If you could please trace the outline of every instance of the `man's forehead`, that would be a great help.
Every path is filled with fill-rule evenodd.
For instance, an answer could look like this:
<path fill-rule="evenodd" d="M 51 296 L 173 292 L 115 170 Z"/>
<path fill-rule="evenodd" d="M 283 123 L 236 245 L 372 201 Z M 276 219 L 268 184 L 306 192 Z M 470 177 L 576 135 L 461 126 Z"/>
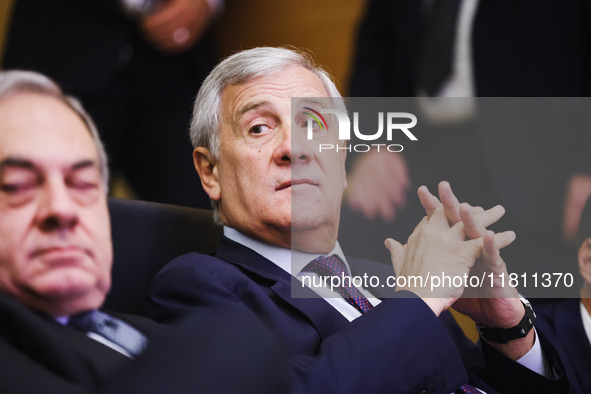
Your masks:
<path fill-rule="evenodd" d="M 63 161 L 98 160 L 98 153 L 94 141 L 86 125 L 78 115 L 64 103 L 52 96 L 30 93 L 19 93 L 13 96 L 0 100 L 0 155 L 0 160 L 10 157 L 17 157 L 32 161 L 44 160 L 50 158 L 59 159 Z"/>
<path fill-rule="evenodd" d="M 54 124 L 59 119 L 62 124 L 66 122 L 74 123 L 90 134 L 88 127 L 85 122 L 77 112 L 68 104 L 61 99 L 48 93 L 31 92 L 25 91 L 15 93 L 7 96 L 0 99 L 0 113 L 2 117 L 1 127 L 7 123 L 11 126 L 33 123 L 43 117 L 43 120 L 52 120 Z"/>
<path fill-rule="evenodd" d="M 270 75 L 257 77 L 240 84 L 229 85 L 224 89 L 222 99 L 223 110 L 229 115 L 233 117 L 238 117 L 252 109 L 261 108 L 267 106 L 272 106 L 277 100 L 284 99 L 290 99 L 293 97 L 325 97 L 329 95 L 324 85 L 317 75 L 303 67 L 299 66 L 290 66 Z"/>

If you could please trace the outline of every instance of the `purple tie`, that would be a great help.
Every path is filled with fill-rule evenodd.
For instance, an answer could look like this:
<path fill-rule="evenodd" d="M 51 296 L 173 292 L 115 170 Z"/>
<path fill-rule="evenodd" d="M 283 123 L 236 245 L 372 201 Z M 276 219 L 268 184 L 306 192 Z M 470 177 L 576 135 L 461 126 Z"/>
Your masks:
<path fill-rule="evenodd" d="M 308 264 L 302 271 L 312 272 L 322 277 L 327 277 L 335 276 L 341 278 L 345 278 L 341 286 L 332 288 L 340 295 L 351 305 L 357 309 L 360 313 L 364 314 L 373 308 L 371 304 L 367 299 L 357 288 L 352 285 L 350 276 L 345 274 L 345 265 L 338 256 L 333 254 L 329 256 L 320 256 Z"/>

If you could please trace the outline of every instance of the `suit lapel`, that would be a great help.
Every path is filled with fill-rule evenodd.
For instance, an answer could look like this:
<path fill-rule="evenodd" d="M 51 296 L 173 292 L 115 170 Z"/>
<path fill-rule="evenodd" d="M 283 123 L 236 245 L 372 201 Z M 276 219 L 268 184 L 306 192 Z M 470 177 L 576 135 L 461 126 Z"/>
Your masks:
<path fill-rule="evenodd" d="M 585 332 L 580 311 L 579 299 L 572 299 L 559 305 L 563 307 L 557 307 L 555 315 L 556 333 L 566 352 L 569 356 L 572 366 L 578 376 L 578 381 L 584 383 L 588 378 L 589 371 L 591 371 L 591 345 Z"/>
<path fill-rule="evenodd" d="M 43 365 L 52 372 L 69 380 L 90 388 L 96 387 L 111 377 L 127 363 L 130 359 L 111 349 L 89 338 L 85 334 L 67 326 L 63 326 L 51 319 L 34 312 L 8 297 L 0 296 L 0 335 L 13 347 L 35 362 Z"/>
<path fill-rule="evenodd" d="M 271 281 L 269 288 L 285 302 L 305 315 L 315 327 L 323 339 L 342 329 L 349 322 L 339 312 L 309 288 L 302 287 L 298 280 L 272 262 L 250 249 L 223 236 L 215 256 L 239 267 L 250 276 L 254 274 Z"/>

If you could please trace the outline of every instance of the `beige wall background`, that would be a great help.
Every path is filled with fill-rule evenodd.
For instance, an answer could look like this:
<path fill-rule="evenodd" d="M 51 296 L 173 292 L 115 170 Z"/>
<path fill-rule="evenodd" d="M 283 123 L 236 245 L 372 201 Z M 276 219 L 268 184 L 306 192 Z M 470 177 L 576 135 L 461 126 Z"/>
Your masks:
<path fill-rule="evenodd" d="M 14 0 L 0 0 L 0 69 L 2 66 L 2 62 L 4 50 L 6 34 L 7 29 L 9 24 L 11 12 Z"/>
<path fill-rule="evenodd" d="M 219 31 L 219 42 L 222 53 L 226 55 L 234 51 L 259 46 L 284 46 L 289 45 L 309 50 L 314 56 L 318 63 L 322 65 L 335 77 L 337 85 L 343 94 L 348 94 L 345 89 L 349 75 L 356 27 L 364 8 L 365 0 L 247 0 L 234 0 L 227 5 Z"/>
<path fill-rule="evenodd" d="M 350 64 L 356 27 L 361 15 L 366 0 L 232 0 L 227 5 L 217 32 L 221 54 L 225 56 L 237 50 L 260 46 L 293 46 L 310 51 L 318 62 L 326 68 L 336 79 L 337 85 L 343 94 L 347 93 L 345 89 L 350 70 Z M 2 57 L 12 6 L 16 0 L 0 0 L 0 60 Z"/>

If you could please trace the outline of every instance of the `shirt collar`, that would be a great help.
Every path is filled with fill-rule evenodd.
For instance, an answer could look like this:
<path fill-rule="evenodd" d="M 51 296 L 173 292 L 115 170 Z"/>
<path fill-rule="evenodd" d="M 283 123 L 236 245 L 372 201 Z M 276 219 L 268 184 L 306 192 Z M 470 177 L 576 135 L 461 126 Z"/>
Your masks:
<path fill-rule="evenodd" d="M 589 312 L 582 301 L 580 303 L 580 311 L 582 319 L 584 329 L 587 337 L 590 343 L 591 343 L 591 317 Z"/>
<path fill-rule="evenodd" d="M 318 257 L 323 256 L 320 254 L 308 253 L 297 250 L 292 250 L 276 246 L 253 239 L 228 226 L 224 226 L 223 230 L 224 236 L 238 243 L 251 249 L 275 264 L 293 276 L 297 277 L 305 266 L 310 262 Z M 350 269 L 346 259 L 337 240 L 334 247 L 328 255 L 336 254 L 342 260 L 345 265 L 346 271 L 350 276 Z"/>

